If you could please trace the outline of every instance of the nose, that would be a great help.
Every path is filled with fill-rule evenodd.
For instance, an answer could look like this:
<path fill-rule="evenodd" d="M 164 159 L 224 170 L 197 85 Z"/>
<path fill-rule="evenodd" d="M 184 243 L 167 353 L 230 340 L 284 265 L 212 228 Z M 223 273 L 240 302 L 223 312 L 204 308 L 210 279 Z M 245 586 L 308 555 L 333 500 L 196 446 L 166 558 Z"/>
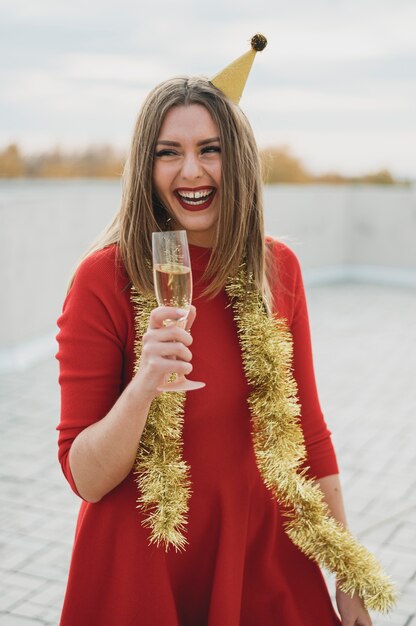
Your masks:
<path fill-rule="evenodd" d="M 197 155 L 193 153 L 188 153 L 184 155 L 183 163 L 182 164 L 181 175 L 183 179 L 191 180 L 196 179 L 201 177 L 203 173 L 202 165 Z"/>

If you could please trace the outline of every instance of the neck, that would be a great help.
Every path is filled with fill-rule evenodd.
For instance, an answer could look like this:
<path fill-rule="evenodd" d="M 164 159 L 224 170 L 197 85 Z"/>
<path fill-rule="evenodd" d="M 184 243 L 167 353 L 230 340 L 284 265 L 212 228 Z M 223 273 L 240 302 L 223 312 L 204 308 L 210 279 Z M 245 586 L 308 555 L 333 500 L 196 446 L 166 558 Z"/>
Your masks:
<path fill-rule="evenodd" d="M 214 239 L 211 233 L 207 232 L 191 232 L 187 231 L 188 243 L 199 247 L 208 248 L 212 248 L 214 243 Z"/>
<path fill-rule="evenodd" d="M 208 248 L 213 248 L 215 237 L 215 233 L 210 230 L 204 231 L 200 231 L 196 232 L 187 230 L 187 235 L 188 243 L 199 247 Z M 176 230 L 183 230 L 183 226 L 177 222 L 172 219 L 171 222 L 171 229 Z"/>

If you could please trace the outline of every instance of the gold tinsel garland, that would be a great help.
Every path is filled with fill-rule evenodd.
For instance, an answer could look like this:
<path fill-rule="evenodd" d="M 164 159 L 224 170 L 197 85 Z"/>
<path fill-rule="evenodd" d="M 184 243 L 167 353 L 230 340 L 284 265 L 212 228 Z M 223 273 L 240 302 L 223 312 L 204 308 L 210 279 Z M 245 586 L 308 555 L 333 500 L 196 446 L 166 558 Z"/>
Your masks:
<path fill-rule="evenodd" d="M 247 288 L 247 277 L 244 267 L 237 277 L 229 282 L 225 289 L 232 302 L 243 356 L 243 363 L 247 380 L 254 390 L 248 400 L 252 416 L 254 448 L 258 467 L 265 483 L 279 502 L 288 508 L 288 521 L 285 525 L 285 530 L 292 541 L 301 551 L 314 560 L 321 566 L 335 574 L 342 590 L 351 595 L 356 592 L 362 599 L 367 609 L 386 613 L 395 603 L 394 587 L 373 555 L 353 537 L 351 533 L 331 516 L 320 489 L 315 482 L 298 471 L 306 456 L 303 435 L 299 421 L 300 407 L 297 398 L 297 385 L 292 373 L 293 341 L 286 320 L 269 318 L 265 313 L 262 299 L 258 292 Z"/>
<path fill-rule="evenodd" d="M 241 347 L 246 378 L 253 390 L 248 400 L 252 416 L 252 438 L 257 464 L 266 486 L 286 510 L 285 530 L 292 541 L 302 552 L 326 569 L 335 574 L 342 590 L 351 595 L 355 593 L 361 597 L 367 609 L 386 613 L 395 603 L 394 587 L 373 555 L 331 516 L 318 485 L 298 470 L 306 457 L 303 435 L 299 420 L 300 408 L 297 396 L 297 385 L 292 373 L 293 340 L 285 319 L 269 318 L 265 312 L 262 299 L 258 292 L 249 288 L 246 271 L 243 266 L 238 275 L 227 283 L 226 290 L 232 304 Z M 138 452 L 136 463 L 137 482 L 140 490 L 139 505 L 146 514 L 145 525 L 151 528 L 151 542 L 182 550 L 187 542 L 184 536 L 190 491 L 188 468 L 181 456 L 184 394 L 164 393 L 153 401 Z M 142 337 L 147 328 L 150 311 L 156 306 L 156 301 L 139 295 L 133 289 L 132 300 L 136 308 L 136 370 L 140 359 Z"/>
<path fill-rule="evenodd" d="M 188 466 L 182 457 L 182 438 L 184 393 L 170 392 L 159 395 L 152 402 L 136 458 L 135 467 L 136 480 L 139 490 L 138 505 L 146 515 L 144 525 L 151 529 L 150 543 L 163 544 L 167 550 L 171 544 L 178 550 L 184 549 L 187 543 L 184 533 L 187 521 L 188 501 L 191 492 Z M 136 311 L 135 322 L 136 339 L 134 348 L 136 357 L 134 372 L 138 369 L 140 361 L 142 338 L 147 329 L 151 311 L 158 305 L 155 299 L 141 295 L 133 287 L 131 296 L 131 300 Z"/>

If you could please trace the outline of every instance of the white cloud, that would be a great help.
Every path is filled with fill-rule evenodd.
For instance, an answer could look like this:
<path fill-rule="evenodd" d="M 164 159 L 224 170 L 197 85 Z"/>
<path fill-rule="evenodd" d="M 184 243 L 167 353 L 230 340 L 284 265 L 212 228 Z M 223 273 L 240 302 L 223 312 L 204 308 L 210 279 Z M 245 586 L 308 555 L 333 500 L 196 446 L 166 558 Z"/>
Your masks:
<path fill-rule="evenodd" d="M 376 171 L 382 169 L 389 169 L 394 175 L 405 178 L 415 178 L 415 158 L 416 130 L 388 131 L 381 132 L 371 129 L 344 132 L 339 130 L 324 133 L 314 129 L 304 130 L 289 129 L 276 131 L 260 131 L 256 133 L 259 144 L 265 147 L 272 145 L 290 146 L 293 154 L 302 160 L 305 165 L 313 171 L 319 173 L 330 171 L 337 171 L 350 175 L 359 175 L 365 172 Z"/>
<path fill-rule="evenodd" d="M 336 111 L 343 113 L 352 111 L 371 112 L 393 112 L 408 107 L 413 110 L 413 103 L 406 103 L 401 96 L 394 92 L 389 93 L 380 101 L 377 95 L 371 96 L 371 94 L 324 92 L 310 88 L 284 87 L 273 86 L 257 89 L 244 95 L 243 108 L 255 110 L 259 113 L 264 112 L 272 112 L 276 115 L 283 112 L 297 113 L 302 112 L 309 113 L 319 111 L 324 113 L 328 111 Z"/>
<path fill-rule="evenodd" d="M 132 55 L 112 54 L 68 54 L 63 60 L 62 70 L 69 79 L 77 79 L 120 82 L 119 83 L 129 82 L 136 85 L 141 84 L 153 85 L 158 78 L 166 75 L 166 66 L 153 60 L 151 57 L 143 58 L 133 58 Z"/>

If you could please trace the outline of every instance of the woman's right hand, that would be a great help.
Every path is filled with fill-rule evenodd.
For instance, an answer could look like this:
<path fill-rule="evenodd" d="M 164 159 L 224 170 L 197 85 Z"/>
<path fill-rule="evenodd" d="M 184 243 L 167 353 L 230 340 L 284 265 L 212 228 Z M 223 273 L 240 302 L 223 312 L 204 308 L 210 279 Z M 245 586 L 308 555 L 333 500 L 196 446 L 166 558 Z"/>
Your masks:
<path fill-rule="evenodd" d="M 192 305 L 183 328 L 176 323 L 184 318 L 184 311 L 171 307 L 158 307 L 152 310 L 147 330 L 142 339 L 142 348 L 140 364 L 132 383 L 140 384 L 141 392 L 156 397 L 160 392 L 158 388 L 170 374 L 187 375 L 193 370 L 190 362 L 193 357 L 189 347 L 192 343 L 193 339 L 189 332 L 196 315 L 196 308 Z M 167 324 L 168 320 L 175 323 Z"/>

